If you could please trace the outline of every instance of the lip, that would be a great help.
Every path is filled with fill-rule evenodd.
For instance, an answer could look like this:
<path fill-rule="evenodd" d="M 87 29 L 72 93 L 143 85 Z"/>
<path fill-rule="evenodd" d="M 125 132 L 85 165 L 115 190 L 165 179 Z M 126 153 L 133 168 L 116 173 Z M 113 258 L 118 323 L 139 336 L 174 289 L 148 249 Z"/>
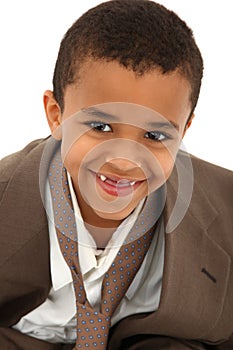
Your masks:
<path fill-rule="evenodd" d="M 101 180 L 97 173 L 92 172 L 92 173 L 95 178 L 97 183 L 106 193 L 116 197 L 123 197 L 133 193 L 144 181 L 145 183 L 145 179 L 141 180 L 134 179 L 126 177 L 120 177 L 116 175 L 110 174 L 100 174 L 110 179 L 112 183 L 104 182 Z M 126 180 L 130 182 L 135 181 L 136 181 L 134 185 L 130 185 L 130 184 L 127 186 L 124 181 Z"/>

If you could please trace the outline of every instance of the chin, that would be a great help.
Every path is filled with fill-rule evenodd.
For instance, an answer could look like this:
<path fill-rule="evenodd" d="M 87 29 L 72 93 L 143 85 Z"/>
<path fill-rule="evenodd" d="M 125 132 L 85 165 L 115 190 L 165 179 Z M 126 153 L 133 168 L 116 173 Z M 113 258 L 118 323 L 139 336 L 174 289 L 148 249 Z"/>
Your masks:
<path fill-rule="evenodd" d="M 131 207 L 133 208 L 127 208 L 122 211 L 112 213 L 97 211 L 95 210 L 96 215 L 97 215 L 101 218 L 107 220 L 118 221 L 122 221 L 130 215 L 131 213 L 135 208 L 136 207 Z"/>

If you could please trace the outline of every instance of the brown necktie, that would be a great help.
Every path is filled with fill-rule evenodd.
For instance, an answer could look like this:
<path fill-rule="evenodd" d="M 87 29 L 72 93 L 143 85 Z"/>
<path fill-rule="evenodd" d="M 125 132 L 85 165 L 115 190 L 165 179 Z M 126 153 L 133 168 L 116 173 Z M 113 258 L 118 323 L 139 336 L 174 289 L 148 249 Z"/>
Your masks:
<path fill-rule="evenodd" d="M 79 263 L 78 250 L 78 237 L 73 206 L 69 189 L 66 170 L 63 166 L 59 149 L 54 156 L 51 162 L 48 175 L 53 205 L 54 221 L 61 251 L 65 259 L 71 270 L 76 298 L 77 316 L 77 339 L 75 349 L 84 349 L 86 348 L 102 350 L 106 350 L 111 318 L 116 308 L 124 296 L 139 269 L 148 250 L 154 234 L 155 228 L 155 219 L 151 214 L 155 211 L 154 206 L 155 202 L 153 196 L 149 196 L 144 207 L 133 228 L 129 233 L 125 242 L 119 250 L 115 259 L 104 277 L 102 285 L 101 304 L 100 310 L 96 311 L 92 308 L 87 299 Z"/>

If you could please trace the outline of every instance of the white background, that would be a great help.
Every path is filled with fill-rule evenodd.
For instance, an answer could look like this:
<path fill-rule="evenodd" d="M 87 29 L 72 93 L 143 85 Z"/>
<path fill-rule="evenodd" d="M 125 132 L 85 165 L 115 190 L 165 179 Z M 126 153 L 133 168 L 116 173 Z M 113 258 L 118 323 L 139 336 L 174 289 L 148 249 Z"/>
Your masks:
<path fill-rule="evenodd" d="M 61 39 L 72 23 L 84 12 L 90 8 L 102 2 L 95 0 L 42 0 L 38 1 L 24 0 L 10 0 L 0 2 L 0 42 L 1 48 L 0 61 L 1 117 L 0 158 L 21 148 L 31 140 L 49 135 L 49 129 L 47 125 L 43 108 L 42 99 L 44 90 L 52 88 L 52 78 L 54 66 Z M 233 118 L 232 111 L 233 89 L 233 41 L 232 37 L 233 31 L 232 0 L 194 0 L 160 0 L 160 3 L 175 11 L 193 29 L 197 43 L 202 52 L 205 64 L 205 73 L 200 97 L 194 122 L 184 139 L 184 143 L 187 150 L 199 157 L 219 165 L 233 170 Z"/>

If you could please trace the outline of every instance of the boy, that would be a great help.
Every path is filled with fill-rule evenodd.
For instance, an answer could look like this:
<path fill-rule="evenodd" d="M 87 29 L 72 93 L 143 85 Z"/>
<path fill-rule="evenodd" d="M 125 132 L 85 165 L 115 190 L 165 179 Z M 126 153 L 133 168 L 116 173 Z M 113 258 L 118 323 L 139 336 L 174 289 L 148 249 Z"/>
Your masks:
<path fill-rule="evenodd" d="M 0 345 L 3 350 L 25 349 L 42 350 L 83 348 L 116 350 L 121 349 L 231 349 L 233 328 L 232 304 L 233 286 L 231 267 L 233 244 L 231 237 L 233 224 L 232 205 L 232 173 L 178 151 L 182 138 L 191 124 L 200 89 L 203 67 L 201 55 L 190 30 L 174 13 L 151 1 L 143 0 L 114 0 L 102 4 L 84 14 L 68 31 L 62 41 L 53 77 L 54 90 L 44 93 L 44 105 L 52 136 L 44 140 L 34 141 L 23 150 L 2 160 L 0 190 L 1 239 L 0 270 L 1 285 L 0 296 Z"/>

